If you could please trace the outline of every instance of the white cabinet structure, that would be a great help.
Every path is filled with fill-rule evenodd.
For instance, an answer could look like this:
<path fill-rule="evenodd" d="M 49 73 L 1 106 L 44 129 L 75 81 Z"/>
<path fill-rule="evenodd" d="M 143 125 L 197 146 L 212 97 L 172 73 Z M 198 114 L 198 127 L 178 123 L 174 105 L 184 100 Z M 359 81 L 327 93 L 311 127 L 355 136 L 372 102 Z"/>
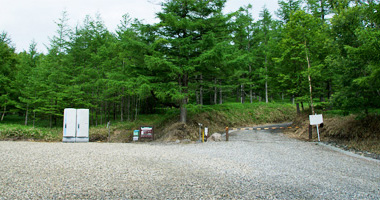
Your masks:
<path fill-rule="evenodd" d="M 64 110 L 63 129 L 63 142 L 88 142 L 89 140 L 89 109 L 79 109 L 67 108 Z"/>

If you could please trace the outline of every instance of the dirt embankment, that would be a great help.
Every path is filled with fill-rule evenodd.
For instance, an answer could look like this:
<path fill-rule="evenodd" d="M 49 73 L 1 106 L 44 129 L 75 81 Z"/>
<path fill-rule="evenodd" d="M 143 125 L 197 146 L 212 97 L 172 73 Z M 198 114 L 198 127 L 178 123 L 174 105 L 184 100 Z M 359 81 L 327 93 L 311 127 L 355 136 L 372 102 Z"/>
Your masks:
<path fill-rule="evenodd" d="M 193 141 L 199 139 L 199 127 L 198 123 L 202 123 L 203 127 L 209 127 L 209 135 L 216 132 L 220 133 L 224 131 L 226 126 L 229 126 L 226 117 L 222 114 L 218 112 L 209 112 L 207 113 L 203 113 L 192 116 L 186 124 L 177 122 L 177 123 L 168 124 L 164 129 L 157 131 L 160 137 L 159 141 L 169 141 L 184 140 L 188 139 Z"/>
<path fill-rule="evenodd" d="M 351 149 L 361 151 L 365 151 L 380 154 L 380 115 L 372 115 L 364 117 L 360 117 L 355 115 L 350 115 L 348 116 L 341 116 L 329 117 L 324 116 L 324 120 L 323 127 L 320 128 L 321 141 L 325 142 L 334 143 L 346 149 Z M 307 141 L 309 141 L 309 118 L 307 112 L 296 117 L 293 124 L 301 128 L 294 130 L 288 130 L 284 132 L 291 137 Z M 313 126 L 313 137 L 312 141 L 317 141 L 317 133 L 316 128 L 317 127 Z"/>
<path fill-rule="evenodd" d="M 282 108 L 270 108 L 263 106 L 250 109 L 230 109 L 215 111 L 205 112 L 191 116 L 189 118 L 187 124 L 179 123 L 168 123 L 164 129 L 158 130 L 160 141 L 172 141 L 188 139 L 194 141 L 199 138 L 199 127 L 198 123 L 202 123 L 203 127 L 208 127 L 210 135 L 214 133 L 224 133 L 226 127 L 235 128 L 249 126 L 261 125 L 271 123 L 277 123 L 288 122 L 294 119 L 295 113 L 290 107 Z"/>

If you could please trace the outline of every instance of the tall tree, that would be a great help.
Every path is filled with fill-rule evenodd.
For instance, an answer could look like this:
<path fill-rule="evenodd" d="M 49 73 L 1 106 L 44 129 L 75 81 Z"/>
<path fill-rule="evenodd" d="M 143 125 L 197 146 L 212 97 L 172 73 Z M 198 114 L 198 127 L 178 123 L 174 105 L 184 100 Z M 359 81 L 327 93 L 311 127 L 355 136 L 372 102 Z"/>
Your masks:
<path fill-rule="evenodd" d="M 25 111 L 25 125 L 28 125 L 28 117 L 30 112 L 30 108 L 35 109 L 35 92 L 34 85 L 36 84 L 34 75 L 35 77 L 34 71 L 39 63 L 41 56 L 37 51 L 37 43 L 33 40 L 30 45 L 27 53 L 26 51 L 19 53 L 18 57 L 19 61 L 17 68 L 17 72 L 15 76 L 14 87 L 17 92 L 18 96 L 18 102 L 16 106 L 17 108 Z M 33 117 L 33 121 L 35 120 Z"/>
<path fill-rule="evenodd" d="M 297 75 L 295 84 L 291 86 L 295 88 L 292 93 L 297 96 L 301 96 L 305 95 L 303 88 L 308 84 L 309 96 L 309 101 L 311 105 L 312 112 L 314 115 L 313 96 L 313 88 L 312 75 L 317 73 L 321 63 L 318 61 L 318 54 L 325 43 L 325 36 L 322 31 L 324 30 L 321 26 L 320 20 L 311 15 L 299 10 L 290 16 L 290 21 L 286 24 L 284 32 L 284 37 L 281 43 L 283 49 L 283 53 L 280 61 L 285 64 L 284 62 L 291 63 L 290 66 L 294 69 L 293 73 Z M 306 76 L 309 84 L 304 82 Z M 292 69 L 287 69 L 289 73 Z"/>
<path fill-rule="evenodd" d="M 202 53 L 200 43 L 207 30 L 205 27 L 209 26 L 210 18 L 222 15 L 222 10 L 226 0 L 207 1 L 185 0 L 167 0 L 163 5 L 162 12 L 158 13 L 157 15 L 161 22 L 158 24 L 160 39 L 156 41 L 155 55 L 148 57 L 148 64 L 153 71 L 166 72 L 166 75 L 162 74 L 161 87 L 157 89 L 158 96 L 164 97 L 168 96 L 175 101 L 179 101 L 180 107 L 180 121 L 185 123 L 187 116 L 187 106 L 189 99 L 189 83 L 190 77 L 194 77 L 195 68 L 192 64 L 193 60 Z"/>
<path fill-rule="evenodd" d="M 264 62 L 264 67 L 265 87 L 265 100 L 267 104 L 269 102 L 268 97 L 268 66 L 270 62 L 271 57 L 270 56 L 270 50 L 271 52 L 269 45 L 271 38 L 272 26 L 272 21 L 271 16 L 268 9 L 265 6 L 264 8 L 260 13 L 260 17 L 261 19 L 259 20 L 260 26 L 260 31 L 262 35 L 262 39 L 261 37 L 262 42 L 261 44 L 264 56 L 265 57 Z"/>
<path fill-rule="evenodd" d="M 249 90 L 250 102 L 252 103 L 253 99 L 254 75 L 253 77 L 254 69 L 254 64 L 256 57 L 253 45 L 255 26 L 251 12 L 252 8 L 252 4 L 245 7 L 241 7 L 234 15 L 234 20 L 232 24 L 233 30 L 233 42 L 236 50 L 235 53 L 235 59 L 231 62 L 235 69 L 234 74 L 239 85 L 238 92 L 240 98 L 240 102 L 243 103 L 245 102 L 246 86 L 249 85 Z"/>
<path fill-rule="evenodd" d="M 7 106 L 14 105 L 14 99 L 10 98 L 13 92 L 12 83 L 14 79 L 14 74 L 17 62 L 17 57 L 16 59 L 17 54 L 15 52 L 15 48 L 11 44 L 11 40 L 6 32 L 2 32 L 0 35 L 0 91 L 0 102 L 1 116 L 0 120 L 3 121 L 5 114 L 7 110 Z"/>

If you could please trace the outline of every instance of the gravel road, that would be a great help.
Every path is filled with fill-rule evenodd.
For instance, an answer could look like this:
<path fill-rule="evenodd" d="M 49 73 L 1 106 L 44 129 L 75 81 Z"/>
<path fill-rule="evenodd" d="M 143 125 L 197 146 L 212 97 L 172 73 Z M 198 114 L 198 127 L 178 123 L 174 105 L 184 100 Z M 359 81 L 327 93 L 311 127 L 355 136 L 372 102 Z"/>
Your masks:
<path fill-rule="evenodd" d="M 86 143 L 79 144 L 61 143 L 14 142 L 0 142 L 0 199 L 190 199 L 380 199 L 380 162 L 333 150 L 329 147 L 290 139 L 277 132 L 255 131 L 240 131 L 231 133 L 230 142 L 223 142 L 199 144 L 162 144 L 158 143 L 132 144 Z"/>

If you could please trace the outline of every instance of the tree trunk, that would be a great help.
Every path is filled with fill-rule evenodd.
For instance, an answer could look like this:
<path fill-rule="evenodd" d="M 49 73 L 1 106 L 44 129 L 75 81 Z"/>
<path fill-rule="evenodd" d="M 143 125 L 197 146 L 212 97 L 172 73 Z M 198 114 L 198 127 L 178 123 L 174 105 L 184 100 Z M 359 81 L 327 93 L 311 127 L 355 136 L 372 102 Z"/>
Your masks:
<path fill-rule="evenodd" d="M 265 56 L 265 95 L 266 103 L 267 103 L 269 102 L 268 97 L 268 81 L 267 66 L 267 53 Z"/>
<path fill-rule="evenodd" d="M 327 83 L 327 98 L 330 100 L 332 92 L 331 80 L 328 80 Z"/>
<path fill-rule="evenodd" d="M 219 99 L 219 104 L 223 104 L 223 93 L 221 85 L 221 81 L 220 83 L 220 85 L 219 92 L 220 90 Z"/>
<path fill-rule="evenodd" d="M 2 114 L 1 121 L 3 121 L 6 111 L 6 105 L 4 105 L 4 110 Z"/>
<path fill-rule="evenodd" d="M 199 96 L 200 100 L 200 105 L 203 105 L 203 76 L 201 73 L 200 78 L 201 83 L 200 86 L 200 98 Z"/>
<path fill-rule="evenodd" d="M 300 109 L 299 103 L 296 103 L 297 114 L 300 115 L 301 114 Z"/>
<path fill-rule="evenodd" d="M 136 105 L 135 110 L 135 119 L 134 119 L 136 122 L 138 115 L 138 106 L 139 98 L 136 98 L 136 102 L 135 107 Z"/>
<path fill-rule="evenodd" d="M 123 116 L 124 101 L 124 86 L 122 89 L 121 101 L 120 104 L 120 121 L 123 122 L 124 121 Z"/>
<path fill-rule="evenodd" d="M 28 102 L 27 104 L 25 116 L 25 126 L 29 125 L 28 124 Z"/>
<path fill-rule="evenodd" d="M 295 102 L 295 98 L 293 94 L 292 96 L 292 103 L 294 106 Z"/>
<path fill-rule="evenodd" d="M 184 74 L 182 78 L 182 84 L 184 87 L 182 93 L 184 94 L 184 98 L 181 100 L 180 107 L 180 122 L 182 123 L 186 123 L 187 121 L 187 110 L 186 106 L 188 101 L 188 88 L 187 90 L 188 84 L 188 75 L 186 74 Z"/>
<path fill-rule="evenodd" d="M 113 118 L 115 122 L 116 120 L 117 106 L 115 101 L 113 104 L 113 109 L 114 107 L 113 111 L 114 110 L 113 114 Z"/>
<path fill-rule="evenodd" d="M 53 115 L 54 125 L 57 126 L 57 116 Z M 55 100 L 55 105 L 56 109 L 58 106 L 58 102 L 59 101 Z"/>
<path fill-rule="evenodd" d="M 325 6 L 324 2 L 325 4 L 324 0 L 320 0 L 321 15 L 321 18 L 323 22 L 325 19 Z"/>
<path fill-rule="evenodd" d="M 104 114 L 106 110 L 107 110 L 107 102 L 104 102 L 101 107 L 100 110 L 100 123 L 102 126 L 103 122 L 103 115 L 105 115 L 106 118 L 106 114 Z M 103 110 L 103 106 L 104 104 L 104 108 Z M 107 121 L 107 119 L 104 120 Z"/>
<path fill-rule="evenodd" d="M 245 99 L 244 88 L 244 84 L 241 85 L 240 98 L 241 98 L 240 101 L 243 105 Z"/>
<path fill-rule="evenodd" d="M 187 106 L 187 101 L 186 97 L 181 100 L 180 113 L 180 122 L 182 123 L 186 123 L 187 119 L 187 111 L 186 104 Z"/>
<path fill-rule="evenodd" d="M 250 102 L 252 105 L 253 101 L 253 90 L 252 89 L 253 85 L 250 85 Z M 250 79 L 251 79 L 252 71 L 252 67 L 249 63 L 249 75 Z M 253 80 L 249 80 L 251 81 Z"/>
<path fill-rule="evenodd" d="M 199 94 L 200 93 L 197 89 L 195 92 L 196 100 L 196 104 L 199 105 L 200 105 Z"/>
<path fill-rule="evenodd" d="M 308 76 L 309 83 L 310 93 L 310 104 L 312 112 L 312 116 L 313 115 L 315 114 L 314 109 L 313 101 L 312 92 L 312 84 L 310 72 L 311 71 L 311 67 L 309 58 L 307 50 L 307 46 L 306 46 L 307 44 L 305 40 L 305 49 L 306 57 L 308 65 L 308 71 L 309 69 Z"/>
<path fill-rule="evenodd" d="M 51 129 L 52 127 L 52 114 L 50 114 L 49 119 L 49 125 Z"/>
<path fill-rule="evenodd" d="M 217 88 L 218 90 L 217 85 L 217 80 L 215 77 L 214 82 L 214 99 L 213 103 L 216 104 L 217 104 Z"/>
<path fill-rule="evenodd" d="M 240 102 L 239 97 L 240 99 L 240 90 L 239 92 L 240 87 L 241 86 L 237 87 L 236 92 L 236 102 Z"/>
<path fill-rule="evenodd" d="M 33 119 L 33 128 L 35 128 L 35 117 L 36 119 L 35 111 L 33 111 L 34 116 Z"/>
<path fill-rule="evenodd" d="M 96 109 L 95 114 L 95 126 L 98 126 L 98 109 Z"/>
<path fill-rule="evenodd" d="M 130 95 L 128 95 L 127 108 L 127 117 L 128 119 L 126 120 L 130 121 L 130 106 L 131 102 Z"/>

